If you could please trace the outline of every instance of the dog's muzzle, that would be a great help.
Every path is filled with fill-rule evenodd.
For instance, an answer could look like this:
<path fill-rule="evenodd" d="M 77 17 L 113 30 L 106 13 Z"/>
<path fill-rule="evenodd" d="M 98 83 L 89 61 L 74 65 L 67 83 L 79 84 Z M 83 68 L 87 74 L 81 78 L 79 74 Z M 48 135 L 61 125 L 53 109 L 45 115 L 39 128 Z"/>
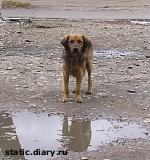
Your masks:
<path fill-rule="evenodd" d="M 80 50 L 76 47 L 74 47 L 73 50 L 73 52 L 78 53 L 79 51 Z"/>

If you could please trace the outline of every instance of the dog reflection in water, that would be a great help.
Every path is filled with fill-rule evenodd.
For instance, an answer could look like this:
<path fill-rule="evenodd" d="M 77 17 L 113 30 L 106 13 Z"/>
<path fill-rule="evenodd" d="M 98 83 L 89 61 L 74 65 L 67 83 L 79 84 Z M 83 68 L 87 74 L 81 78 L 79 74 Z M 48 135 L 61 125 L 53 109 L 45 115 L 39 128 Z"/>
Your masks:
<path fill-rule="evenodd" d="M 65 115 L 63 122 L 63 126 L 62 133 L 64 141 L 63 146 L 65 148 L 69 149 L 70 151 L 79 152 L 86 151 L 89 145 L 90 145 L 91 137 L 91 121 L 87 121 L 79 119 L 74 119 L 71 121 L 71 125 L 68 124 L 68 119 Z M 69 142 L 68 140 L 65 140 L 69 138 Z"/>

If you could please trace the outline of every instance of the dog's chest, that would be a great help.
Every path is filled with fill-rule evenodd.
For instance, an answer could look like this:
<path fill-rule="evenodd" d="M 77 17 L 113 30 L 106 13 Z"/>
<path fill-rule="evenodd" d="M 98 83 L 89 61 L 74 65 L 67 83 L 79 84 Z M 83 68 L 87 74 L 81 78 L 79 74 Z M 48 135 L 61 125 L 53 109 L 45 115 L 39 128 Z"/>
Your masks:
<path fill-rule="evenodd" d="M 70 58 L 69 62 L 70 66 L 69 64 L 70 67 L 69 68 L 70 72 L 69 73 L 74 76 L 77 76 L 80 72 L 84 72 L 86 64 L 86 61 L 81 62 L 83 63 L 78 63 L 80 62 L 76 59 L 77 60 Z"/>

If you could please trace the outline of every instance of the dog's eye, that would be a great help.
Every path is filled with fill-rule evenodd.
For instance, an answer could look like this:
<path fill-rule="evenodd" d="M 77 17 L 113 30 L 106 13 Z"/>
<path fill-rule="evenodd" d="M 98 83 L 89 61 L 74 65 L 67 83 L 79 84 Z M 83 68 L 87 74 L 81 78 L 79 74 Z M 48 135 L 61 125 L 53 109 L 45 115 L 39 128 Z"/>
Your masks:
<path fill-rule="evenodd" d="M 71 40 L 70 43 L 74 43 L 74 40 Z"/>
<path fill-rule="evenodd" d="M 82 42 L 81 40 L 77 40 L 77 41 L 80 45 Z"/>

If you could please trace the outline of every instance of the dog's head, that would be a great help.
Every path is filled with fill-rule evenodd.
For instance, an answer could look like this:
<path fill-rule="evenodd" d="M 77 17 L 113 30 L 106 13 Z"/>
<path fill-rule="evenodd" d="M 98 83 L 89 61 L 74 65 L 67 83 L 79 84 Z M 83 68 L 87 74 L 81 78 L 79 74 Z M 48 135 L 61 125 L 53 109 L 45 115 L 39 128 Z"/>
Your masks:
<path fill-rule="evenodd" d="M 65 48 L 66 50 L 71 52 L 72 53 L 78 53 L 82 51 L 85 51 L 87 47 L 93 46 L 92 45 L 92 44 L 89 39 L 85 36 L 80 34 L 71 34 L 66 36 L 62 39 L 61 43 Z"/>

